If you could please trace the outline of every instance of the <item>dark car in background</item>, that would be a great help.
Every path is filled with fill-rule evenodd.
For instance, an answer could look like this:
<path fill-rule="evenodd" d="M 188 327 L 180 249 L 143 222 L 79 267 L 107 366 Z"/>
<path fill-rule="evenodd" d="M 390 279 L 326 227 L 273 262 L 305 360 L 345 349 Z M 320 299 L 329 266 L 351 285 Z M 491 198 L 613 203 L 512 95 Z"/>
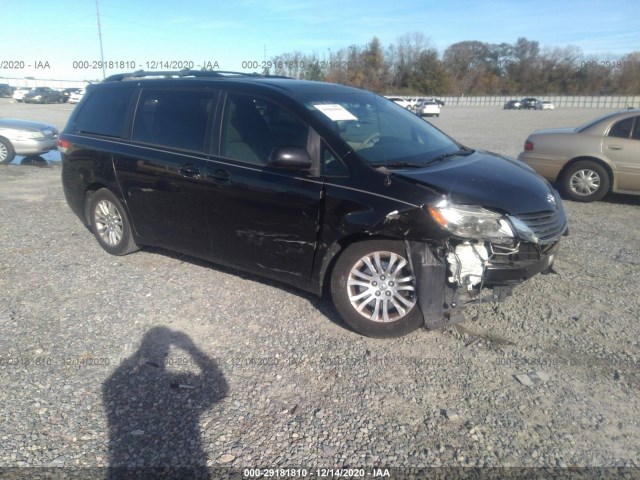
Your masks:
<path fill-rule="evenodd" d="M 538 101 L 537 98 L 531 97 L 524 97 L 520 102 L 520 108 L 523 109 L 536 109 L 536 105 Z"/>
<path fill-rule="evenodd" d="M 139 72 L 117 75 L 90 86 L 70 117 L 58 143 L 62 158 L 62 182 L 68 204 L 106 252 L 123 256 L 145 245 L 165 248 L 282 281 L 318 295 L 329 294 L 339 314 L 356 332 L 375 337 L 400 336 L 420 327 L 438 328 L 457 320 L 456 310 L 466 304 L 504 300 L 517 284 L 537 274 L 550 271 L 567 227 L 562 201 L 550 184 L 521 162 L 463 146 L 438 129 L 393 102 L 369 92 L 336 84 L 215 71 L 185 71 L 177 72 Z"/>
<path fill-rule="evenodd" d="M 23 103 L 61 103 L 64 101 L 64 97 L 62 93 L 49 87 L 37 87 L 27 92 L 23 97 Z"/>
<path fill-rule="evenodd" d="M 521 102 L 518 100 L 509 100 L 504 104 L 503 109 L 507 110 L 512 109 L 520 109 L 521 107 Z"/>
<path fill-rule="evenodd" d="M 13 93 L 13 89 L 7 84 L 0 84 L 0 98 L 9 98 L 11 97 Z"/>

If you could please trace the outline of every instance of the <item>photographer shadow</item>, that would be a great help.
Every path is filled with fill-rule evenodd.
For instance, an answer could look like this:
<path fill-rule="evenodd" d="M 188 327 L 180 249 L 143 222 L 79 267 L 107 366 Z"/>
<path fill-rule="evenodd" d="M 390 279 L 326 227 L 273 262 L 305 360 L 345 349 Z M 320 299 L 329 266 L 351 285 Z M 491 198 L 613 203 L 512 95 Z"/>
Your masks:
<path fill-rule="evenodd" d="M 146 333 L 137 352 L 123 361 L 110 377 L 103 384 L 103 405 L 107 415 L 109 427 L 109 478 L 210 478 L 207 469 L 207 456 L 203 449 L 199 423 L 200 415 L 227 395 L 228 387 L 223 375 L 216 362 L 200 351 L 186 334 L 163 327 L 154 327 Z M 182 351 L 184 355 L 168 357 L 171 345 Z"/>

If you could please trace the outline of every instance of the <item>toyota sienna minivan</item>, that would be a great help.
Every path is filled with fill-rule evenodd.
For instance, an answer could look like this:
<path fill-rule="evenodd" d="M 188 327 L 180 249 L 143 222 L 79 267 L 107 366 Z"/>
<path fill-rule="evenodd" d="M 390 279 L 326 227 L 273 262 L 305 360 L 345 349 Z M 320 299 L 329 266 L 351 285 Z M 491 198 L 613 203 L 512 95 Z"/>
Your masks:
<path fill-rule="evenodd" d="M 91 231 L 102 248 L 115 256 L 131 253 L 146 245 L 164 248 L 282 281 L 319 295 L 327 294 L 346 323 L 361 334 L 377 337 L 399 336 L 423 326 L 434 330 L 458 319 L 457 310 L 470 303 L 505 300 L 515 285 L 537 274 L 551 271 L 561 237 L 568 229 L 561 198 L 549 183 L 521 162 L 464 146 L 402 107 L 371 92 L 335 84 L 229 72 L 182 71 L 178 72 L 140 72 L 116 75 L 88 87 L 57 142 L 62 155 L 62 180 L 68 205 Z"/>

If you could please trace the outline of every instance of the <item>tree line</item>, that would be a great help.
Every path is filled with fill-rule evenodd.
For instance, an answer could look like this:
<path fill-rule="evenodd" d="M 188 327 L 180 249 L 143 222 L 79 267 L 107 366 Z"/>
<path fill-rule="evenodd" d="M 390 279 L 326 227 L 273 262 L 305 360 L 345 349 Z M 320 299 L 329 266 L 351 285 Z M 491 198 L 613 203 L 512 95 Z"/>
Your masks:
<path fill-rule="evenodd" d="M 401 36 L 397 42 L 385 48 L 376 36 L 366 45 L 354 45 L 335 51 L 307 54 L 296 51 L 279 55 L 264 63 L 264 74 L 283 75 L 299 79 L 317 80 L 351 85 L 384 94 L 423 95 L 436 96 L 451 95 L 458 96 L 530 94 L 585 95 L 640 95 L 640 50 L 615 58 L 602 58 L 584 55 L 581 49 L 575 46 L 542 48 L 538 42 L 521 37 L 514 43 L 493 44 L 477 41 L 463 41 L 450 45 L 440 56 L 420 32 Z"/>

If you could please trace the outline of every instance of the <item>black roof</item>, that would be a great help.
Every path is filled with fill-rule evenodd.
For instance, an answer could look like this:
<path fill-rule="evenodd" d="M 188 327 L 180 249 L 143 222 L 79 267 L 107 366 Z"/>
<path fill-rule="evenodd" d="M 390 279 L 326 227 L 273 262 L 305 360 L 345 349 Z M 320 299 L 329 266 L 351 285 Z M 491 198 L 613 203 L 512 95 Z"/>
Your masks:
<path fill-rule="evenodd" d="M 104 79 L 102 83 L 129 81 L 159 82 L 164 81 L 173 83 L 173 81 L 216 82 L 229 82 L 255 85 L 260 84 L 280 90 L 290 95 L 311 93 L 321 91 L 327 93 L 344 93 L 367 92 L 364 90 L 333 83 L 304 80 L 298 80 L 283 76 L 224 71 L 194 70 L 166 71 L 141 71 L 112 75 Z"/>

